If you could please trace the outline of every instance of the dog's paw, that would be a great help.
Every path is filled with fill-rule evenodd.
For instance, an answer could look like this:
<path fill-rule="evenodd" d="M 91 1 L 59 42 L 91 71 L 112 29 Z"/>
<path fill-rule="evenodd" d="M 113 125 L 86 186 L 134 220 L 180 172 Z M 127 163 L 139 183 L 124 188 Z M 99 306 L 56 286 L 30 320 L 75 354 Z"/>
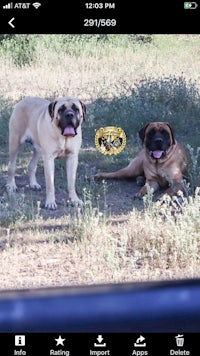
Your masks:
<path fill-rule="evenodd" d="M 145 185 L 146 180 L 144 176 L 138 176 L 136 179 L 136 184 L 141 187 Z"/>
<path fill-rule="evenodd" d="M 92 174 L 89 178 L 90 181 L 99 180 L 110 178 L 111 178 L 110 175 L 110 173 L 106 172 L 101 172 L 97 173 L 93 175 Z"/>
<path fill-rule="evenodd" d="M 87 180 L 92 182 L 96 179 L 99 179 L 99 174 L 94 174 L 96 175 L 92 175 L 88 177 L 87 176 Z"/>
<path fill-rule="evenodd" d="M 137 200 L 142 200 L 143 196 L 139 191 L 138 193 L 134 194 L 133 198 L 134 200 L 139 199 Z"/>
<path fill-rule="evenodd" d="M 57 209 L 57 205 L 55 201 L 49 202 L 50 201 L 46 201 L 45 206 L 46 209 L 51 210 L 56 210 Z"/>
<path fill-rule="evenodd" d="M 10 184 L 12 183 L 7 183 L 6 185 L 6 189 L 8 193 L 12 193 L 17 191 L 17 187 L 15 183 Z"/>
<path fill-rule="evenodd" d="M 78 198 L 76 199 L 71 199 L 69 200 L 69 204 L 72 206 L 78 207 L 82 207 L 84 204 L 82 200 Z"/>
<path fill-rule="evenodd" d="M 147 193 L 146 186 L 143 186 L 134 196 L 134 198 L 142 199 Z"/>
<path fill-rule="evenodd" d="M 40 183 L 39 185 L 36 181 L 36 183 L 30 183 L 30 188 L 34 190 L 41 190 L 42 189 L 40 185 Z"/>

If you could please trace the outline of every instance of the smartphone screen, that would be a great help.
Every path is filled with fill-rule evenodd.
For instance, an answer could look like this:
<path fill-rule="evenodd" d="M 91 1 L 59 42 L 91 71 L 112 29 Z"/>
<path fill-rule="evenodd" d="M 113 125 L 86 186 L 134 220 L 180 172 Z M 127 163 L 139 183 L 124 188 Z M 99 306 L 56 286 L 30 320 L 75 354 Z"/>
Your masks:
<path fill-rule="evenodd" d="M 76 0 L 69 2 L 58 1 L 51 4 L 47 1 L 27 3 L 4 1 L 0 6 L 0 223 L 0 341 L 5 355 L 98 355 L 197 355 L 200 326 L 199 210 L 200 164 L 200 63 L 199 2 L 176 1 L 163 3 L 119 1 L 107 2 L 89 2 Z"/>

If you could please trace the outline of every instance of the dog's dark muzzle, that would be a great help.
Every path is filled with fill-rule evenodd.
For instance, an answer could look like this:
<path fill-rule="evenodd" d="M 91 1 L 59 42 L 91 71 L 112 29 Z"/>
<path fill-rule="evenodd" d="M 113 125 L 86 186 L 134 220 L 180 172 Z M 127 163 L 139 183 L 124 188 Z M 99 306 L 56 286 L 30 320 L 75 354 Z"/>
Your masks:
<path fill-rule="evenodd" d="M 61 129 L 62 135 L 74 137 L 77 133 L 77 131 L 76 130 L 79 125 L 79 121 L 77 116 L 75 112 L 72 110 L 68 110 L 64 111 L 61 120 L 60 118 L 59 126 Z"/>
<path fill-rule="evenodd" d="M 157 137 L 152 140 L 150 145 L 149 146 L 149 152 L 151 157 L 155 159 L 160 159 L 165 157 L 167 153 L 167 151 L 170 145 L 168 141 L 167 143 L 166 140 L 161 137 Z"/>
<path fill-rule="evenodd" d="M 158 150 L 162 150 L 163 146 L 163 139 L 161 138 L 157 138 L 154 140 L 154 144 L 155 146 Z"/>

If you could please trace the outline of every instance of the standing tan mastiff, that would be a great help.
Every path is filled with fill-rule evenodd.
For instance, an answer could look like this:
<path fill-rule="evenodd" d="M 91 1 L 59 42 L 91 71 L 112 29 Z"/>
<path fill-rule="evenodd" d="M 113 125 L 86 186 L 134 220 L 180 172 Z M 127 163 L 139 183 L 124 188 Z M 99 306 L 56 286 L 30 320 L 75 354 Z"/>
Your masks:
<path fill-rule="evenodd" d="M 108 173 L 106 172 L 102 172 L 93 176 L 94 179 L 105 178 L 136 178 L 143 175 L 146 180 L 145 184 L 136 195 L 138 197 L 144 196 L 147 192 L 148 186 L 152 188 L 154 192 L 161 188 L 166 188 L 166 193 L 172 196 L 180 190 L 183 190 L 183 184 L 184 174 L 186 174 L 188 161 L 187 158 L 186 153 L 182 145 L 175 140 L 172 128 L 168 123 L 162 122 L 152 122 L 139 131 L 139 135 L 144 145 L 144 147 L 134 159 L 130 163 L 128 166 L 117 171 Z"/>
<path fill-rule="evenodd" d="M 67 96 L 57 98 L 51 102 L 45 99 L 34 97 L 26 97 L 16 104 L 10 119 L 9 126 L 9 153 L 8 176 L 8 181 L 7 185 L 9 189 L 16 190 L 17 188 L 15 181 L 16 162 L 19 145 L 25 142 L 29 142 L 33 145 L 34 153 L 29 165 L 29 171 L 30 187 L 34 189 L 42 189 L 36 179 L 36 171 L 39 158 L 43 156 L 46 188 L 46 200 L 45 207 L 49 209 L 56 209 L 54 181 L 54 159 L 66 156 L 66 163 L 67 183 L 69 195 L 69 199 L 73 202 L 82 204 L 78 197 L 75 188 L 77 165 L 78 167 L 78 155 L 82 140 L 82 132 L 81 127 L 82 123 L 85 119 L 86 111 L 85 105 L 77 98 Z"/>

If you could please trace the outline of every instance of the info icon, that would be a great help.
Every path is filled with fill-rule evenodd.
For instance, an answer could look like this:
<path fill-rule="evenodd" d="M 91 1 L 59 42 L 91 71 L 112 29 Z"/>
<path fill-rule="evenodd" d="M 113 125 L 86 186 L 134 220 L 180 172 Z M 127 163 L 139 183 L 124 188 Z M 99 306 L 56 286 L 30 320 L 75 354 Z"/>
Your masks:
<path fill-rule="evenodd" d="M 15 335 L 15 346 L 25 346 L 25 335 Z"/>

